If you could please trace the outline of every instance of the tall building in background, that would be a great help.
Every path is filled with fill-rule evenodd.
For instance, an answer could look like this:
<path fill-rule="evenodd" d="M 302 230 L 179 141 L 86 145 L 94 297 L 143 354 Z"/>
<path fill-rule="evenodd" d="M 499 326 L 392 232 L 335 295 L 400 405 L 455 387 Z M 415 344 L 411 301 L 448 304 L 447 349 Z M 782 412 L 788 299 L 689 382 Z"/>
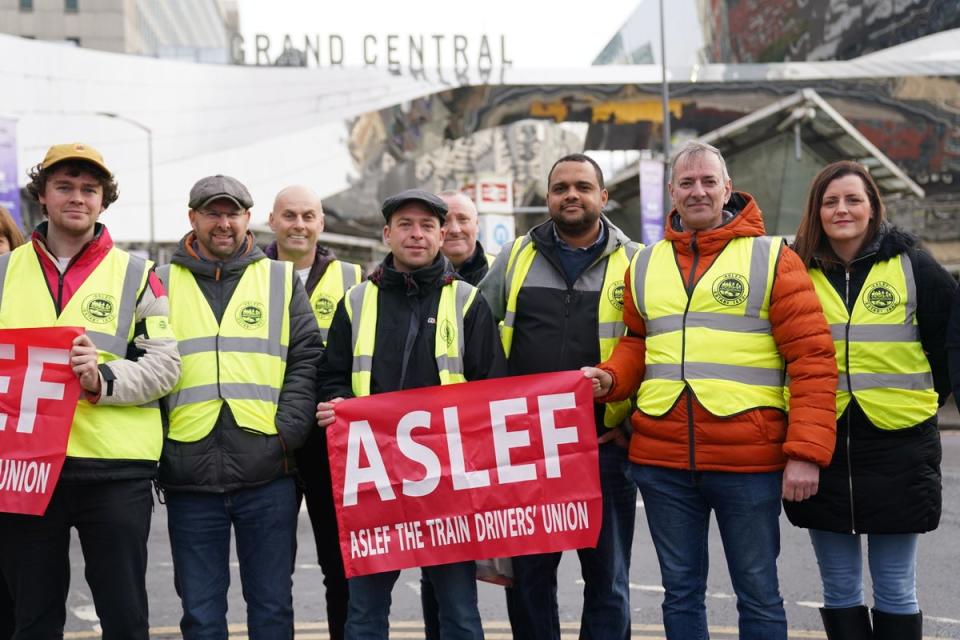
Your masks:
<path fill-rule="evenodd" d="M 207 63 L 229 63 L 232 35 L 238 32 L 239 22 L 236 1 L 230 0 L 0 0 L 0 31 L 27 38 L 68 43 L 81 47 L 113 52 Z"/>

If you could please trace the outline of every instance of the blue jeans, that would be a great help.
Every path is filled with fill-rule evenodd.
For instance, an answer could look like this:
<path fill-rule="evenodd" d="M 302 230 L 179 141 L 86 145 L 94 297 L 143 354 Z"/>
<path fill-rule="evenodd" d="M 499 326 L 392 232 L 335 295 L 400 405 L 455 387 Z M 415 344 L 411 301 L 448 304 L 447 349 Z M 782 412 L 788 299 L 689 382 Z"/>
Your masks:
<path fill-rule="evenodd" d="M 626 640 L 630 639 L 629 569 L 636 510 L 636 489 L 627 474 L 628 462 L 626 450 L 613 443 L 600 445 L 600 476 L 603 499 L 603 518 L 597 547 L 578 550 L 584 586 L 584 603 L 579 637 L 584 640 Z M 561 557 L 561 552 L 513 557 L 514 585 L 506 590 L 508 613 L 514 637 L 526 640 L 556 640 L 560 638 L 560 629 L 557 596 L 557 570 Z"/>
<path fill-rule="evenodd" d="M 247 624 L 250 640 L 290 639 L 293 635 L 292 579 L 294 541 L 296 533 L 297 505 L 294 479 L 286 477 L 258 487 L 233 491 L 223 494 L 167 491 L 168 526 L 174 566 L 175 587 L 184 608 L 180 628 L 185 640 L 223 639 L 227 637 L 227 593 L 230 581 L 229 559 L 231 524 L 235 531 L 242 590 L 247 607 Z"/>
<path fill-rule="evenodd" d="M 866 534 L 868 545 L 868 559 L 873 586 L 876 609 L 886 613 L 908 615 L 919 613 L 916 589 L 916 565 L 919 534 Z M 809 532 L 820 570 L 824 593 L 824 606 L 828 608 L 843 608 L 859 606 L 865 604 L 862 577 L 861 535 L 845 534 L 812 529 Z"/>
<path fill-rule="evenodd" d="M 446 640 L 482 640 L 483 632 L 477 602 L 476 567 L 473 561 L 422 567 L 434 588 L 438 604 L 440 637 Z M 348 579 L 349 593 L 345 636 L 347 640 L 382 640 L 389 637 L 389 615 L 391 603 L 391 593 L 400 571 L 382 572 Z"/>
<path fill-rule="evenodd" d="M 631 464 L 631 473 L 641 492 L 652 538 L 658 555 L 665 595 L 662 607 L 667 638 L 671 640 L 704 640 L 708 638 L 705 597 L 708 568 L 708 534 L 711 511 L 715 512 L 739 613 L 739 636 L 741 640 L 786 640 L 787 628 L 783 602 L 779 592 L 776 561 L 780 551 L 779 524 L 782 473 L 762 473 L 692 472 L 643 465 Z"/>

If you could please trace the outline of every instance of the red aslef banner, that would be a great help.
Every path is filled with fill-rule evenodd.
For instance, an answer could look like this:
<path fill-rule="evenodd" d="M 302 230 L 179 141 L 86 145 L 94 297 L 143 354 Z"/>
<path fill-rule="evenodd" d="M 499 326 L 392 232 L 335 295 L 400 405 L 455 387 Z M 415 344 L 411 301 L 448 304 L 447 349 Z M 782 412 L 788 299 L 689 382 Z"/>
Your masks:
<path fill-rule="evenodd" d="M 84 332 L 80 327 L 55 327 L 57 328 L 0 329 L 0 512 L 41 515 L 45 512 L 62 470 L 72 421 L 81 390 L 79 382 L 71 370 L 69 353 L 74 339 Z"/>
<path fill-rule="evenodd" d="M 336 421 L 327 429 L 328 448 L 342 555 L 348 577 L 411 567 L 548 552 L 596 546 L 602 514 L 594 408 L 590 383 L 579 370 L 489 380 L 375 395 L 343 401 L 336 406 Z"/>

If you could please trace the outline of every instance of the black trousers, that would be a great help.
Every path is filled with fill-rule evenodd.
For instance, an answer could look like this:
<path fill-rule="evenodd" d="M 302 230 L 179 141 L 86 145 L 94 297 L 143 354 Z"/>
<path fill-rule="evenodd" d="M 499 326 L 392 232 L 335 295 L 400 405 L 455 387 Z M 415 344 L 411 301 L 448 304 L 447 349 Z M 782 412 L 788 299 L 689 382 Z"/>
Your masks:
<path fill-rule="evenodd" d="M 303 493 L 312 526 L 319 564 L 324 575 L 324 579 L 329 635 L 332 640 L 343 640 L 348 604 L 348 590 L 340 548 L 327 452 L 325 432 L 321 429 L 315 429 L 304 446 L 296 454 L 299 473 L 303 487 Z"/>
<path fill-rule="evenodd" d="M 152 485 L 149 479 L 102 482 L 95 484 L 62 484 L 56 488 L 46 513 L 42 517 L 0 513 L 0 568 L 14 601 L 16 627 L 15 640 L 45 640 L 62 636 L 66 617 L 65 605 L 70 583 L 70 528 L 76 528 L 84 557 L 86 580 L 90 588 L 105 640 L 149 640 L 148 605 L 145 581 L 147 562 L 147 545 L 153 506 Z"/>

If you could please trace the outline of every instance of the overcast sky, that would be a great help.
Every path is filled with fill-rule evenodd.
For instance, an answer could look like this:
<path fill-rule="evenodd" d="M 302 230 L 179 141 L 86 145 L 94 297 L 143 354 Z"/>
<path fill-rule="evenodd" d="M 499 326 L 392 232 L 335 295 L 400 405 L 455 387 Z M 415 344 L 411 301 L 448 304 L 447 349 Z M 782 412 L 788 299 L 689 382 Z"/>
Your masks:
<path fill-rule="evenodd" d="M 381 63 L 386 57 L 386 34 L 399 34 L 397 57 L 406 62 L 408 36 L 423 36 L 429 47 L 435 47 L 432 34 L 444 35 L 442 55 L 446 61 L 453 58 L 453 34 L 467 36 L 468 54 L 472 64 L 477 57 L 482 34 L 489 36 L 493 60 L 499 59 L 500 35 L 504 36 L 506 57 L 516 66 L 528 68 L 588 66 L 639 4 L 649 3 L 654 11 L 655 0 L 483 0 L 475 2 L 448 0 L 239 0 L 241 26 L 248 61 L 254 54 L 254 37 L 257 33 L 270 35 L 272 56 L 280 52 L 283 34 L 291 34 L 297 47 L 302 47 L 303 34 L 320 35 L 322 65 L 325 59 L 331 33 L 343 37 L 344 64 L 363 64 L 363 36 L 372 35 L 378 39 L 368 43 L 369 50 Z"/>

